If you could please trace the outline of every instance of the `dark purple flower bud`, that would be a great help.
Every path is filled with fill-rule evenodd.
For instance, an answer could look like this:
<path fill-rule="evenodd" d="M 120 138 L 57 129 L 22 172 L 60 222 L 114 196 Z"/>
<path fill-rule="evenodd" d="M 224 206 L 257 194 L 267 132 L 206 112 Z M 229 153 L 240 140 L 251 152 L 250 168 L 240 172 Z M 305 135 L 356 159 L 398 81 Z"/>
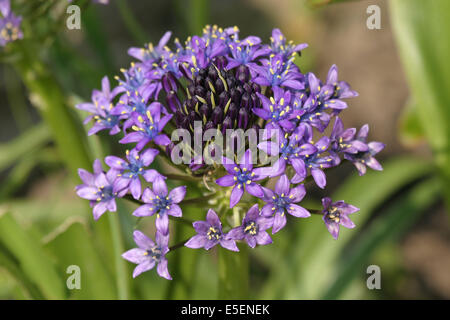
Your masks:
<path fill-rule="evenodd" d="M 238 88 L 232 88 L 230 91 L 230 96 L 233 102 L 238 103 L 240 102 L 241 93 L 236 89 Z"/>
<path fill-rule="evenodd" d="M 250 106 L 253 108 L 259 108 L 261 106 L 261 102 L 257 95 L 254 93 L 253 92 L 250 96 L 251 98 L 251 102 Z"/>
<path fill-rule="evenodd" d="M 239 110 L 235 103 L 232 102 L 229 107 L 227 112 L 227 116 L 229 116 L 233 119 L 236 119 L 238 114 Z"/>
<path fill-rule="evenodd" d="M 242 82 L 248 82 L 250 77 L 249 69 L 245 66 L 244 65 L 240 65 L 237 69 L 236 74 L 237 79 L 241 81 Z"/>
<path fill-rule="evenodd" d="M 211 108 L 207 105 L 203 104 L 199 109 L 199 111 L 201 115 L 207 117 L 205 118 L 209 118 L 209 117 L 211 113 Z"/>
<path fill-rule="evenodd" d="M 215 67 L 213 66 L 215 65 L 210 65 L 208 68 L 208 73 L 207 73 L 209 78 L 212 80 L 216 80 L 218 77 L 218 73 Z"/>
<path fill-rule="evenodd" d="M 252 87 L 254 93 L 255 92 L 261 93 L 261 87 L 256 83 L 252 83 Z"/>
<path fill-rule="evenodd" d="M 168 105 L 172 112 L 176 112 L 181 106 L 181 104 L 175 92 L 173 91 L 172 91 L 167 94 L 166 99 Z"/>
<path fill-rule="evenodd" d="M 223 79 L 217 78 L 219 79 L 216 79 L 214 87 L 215 87 L 216 93 L 216 94 L 220 94 L 221 93 L 225 90 L 224 84 L 222 80 Z"/>
<path fill-rule="evenodd" d="M 175 91 L 177 90 L 177 85 L 174 76 L 170 73 L 166 73 L 162 78 L 162 84 L 163 88 L 166 92 Z"/>
<path fill-rule="evenodd" d="M 243 87 L 244 91 L 249 92 L 247 93 L 252 93 L 252 88 L 250 84 L 248 83 L 244 83 Z"/>
<path fill-rule="evenodd" d="M 235 86 L 236 85 L 236 81 L 234 77 L 227 77 L 226 80 L 228 87 L 231 88 Z"/>
<path fill-rule="evenodd" d="M 195 97 L 186 101 L 186 105 L 188 110 L 192 110 L 196 107 L 195 106 L 197 103 L 198 102 L 196 98 Z"/>
<path fill-rule="evenodd" d="M 239 111 L 238 123 L 238 127 L 241 128 L 246 128 L 248 124 L 249 120 L 249 115 L 246 109 L 242 108 Z"/>
<path fill-rule="evenodd" d="M 206 96 L 206 92 L 205 88 L 201 86 L 197 86 L 195 89 L 195 95 L 197 95 L 201 97 L 205 97 Z"/>
<path fill-rule="evenodd" d="M 215 59 L 214 63 L 217 67 L 219 70 L 223 70 L 228 63 L 227 58 L 224 56 L 220 56 Z"/>
<path fill-rule="evenodd" d="M 219 102 L 218 104 L 223 107 L 225 106 L 230 98 L 230 94 L 226 91 L 224 91 L 219 94 Z"/>
<path fill-rule="evenodd" d="M 191 96 L 194 96 L 195 94 L 195 85 L 192 83 L 190 83 L 187 88 L 188 88 L 188 90 Z"/>
<path fill-rule="evenodd" d="M 230 116 L 226 116 L 223 122 L 222 131 L 222 133 L 226 133 L 224 132 L 228 129 L 232 129 L 233 127 L 233 121 Z"/>
<path fill-rule="evenodd" d="M 205 131 L 210 129 L 214 129 L 216 127 L 212 121 L 208 121 L 205 126 L 204 129 Z"/>
<path fill-rule="evenodd" d="M 241 108 L 249 108 L 250 100 L 250 96 L 248 92 L 246 92 L 242 95 L 241 99 L 241 103 L 240 104 Z"/>

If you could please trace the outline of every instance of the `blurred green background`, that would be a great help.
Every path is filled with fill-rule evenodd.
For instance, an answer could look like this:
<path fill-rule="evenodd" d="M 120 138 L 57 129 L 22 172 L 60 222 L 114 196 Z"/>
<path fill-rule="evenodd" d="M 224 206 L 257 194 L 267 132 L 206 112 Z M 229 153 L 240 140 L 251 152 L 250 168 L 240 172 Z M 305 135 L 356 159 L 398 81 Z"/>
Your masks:
<path fill-rule="evenodd" d="M 213 299 L 218 297 L 268 299 L 450 299 L 450 231 L 449 227 L 450 181 L 450 0 L 339 1 L 329 0 L 111 0 L 108 6 L 92 5 L 85 1 L 75 1 L 81 8 L 82 30 L 68 30 L 65 26 L 67 2 L 60 0 L 12 1 L 14 13 L 24 16 L 25 39 L 9 45 L 0 52 L 0 299 Z M 73 186 L 80 183 L 75 170 L 80 167 L 91 170 L 91 161 L 113 149 L 112 140 L 106 135 L 88 139 L 81 123 L 84 116 L 73 107 L 77 102 L 89 100 L 92 89 L 99 88 L 102 75 L 113 76 L 132 61 L 126 53 L 130 46 L 140 46 L 149 41 L 156 43 L 167 29 L 181 40 L 192 34 L 198 34 L 205 24 L 239 26 L 242 35 L 255 34 L 267 42 L 273 27 L 279 27 L 289 39 L 310 44 L 297 61 L 303 72 L 312 71 L 324 79 L 331 64 L 338 64 L 341 79 L 348 81 L 359 94 L 341 116 L 347 128 L 370 124 L 370 139 L 388 144 L 378 158 L 384 167 L 384 172 L 370 172 L 361 178 L 349 162 L 328 174 L 329 186 L 326 191 L 311 189 L 307 202 L 313 206 L 326 194 L 362 208 L 353 218 L 358 228 L 342 231 L 339 241 L 334 241 L 318 217 L 292 222 L 274 237 L 274 245 L 251 250 L 249 257 L 250 279 L 248 291 L 224 295 L 223 274 L 219 278 L 216 252 L 181 249 L 169 255 L 169 268 L 175 280 L 170 282 L 158 277 L 155 272 L 147 272 L 135 280 L 131 279 L 132 265 L 120 258 L 121 253 L 134 246 L 131 235 L 137 220 L 131 216 L 133 205 L 120 200 L 118 214 L 107 214 L 94 224 L 87 202 L 76 197 Z M 80 265 L 82 290 L 68 290 L 66 284 L 68 265 Z M 369 290 L 366 285 L 368 265 L 378 265 L 381 270 L 381 290 Z M 374 4 L 381 8 L 381 30 L 369 30 L 366 25 L 368 6 Z M 140 229 L 151 235 L 151 227 L 141 223 Z M 186 227 L 179 233 L 184 237 L 193 233 Z M 195 208 L 188 208 L 184 215 L 196 215 Z"/>

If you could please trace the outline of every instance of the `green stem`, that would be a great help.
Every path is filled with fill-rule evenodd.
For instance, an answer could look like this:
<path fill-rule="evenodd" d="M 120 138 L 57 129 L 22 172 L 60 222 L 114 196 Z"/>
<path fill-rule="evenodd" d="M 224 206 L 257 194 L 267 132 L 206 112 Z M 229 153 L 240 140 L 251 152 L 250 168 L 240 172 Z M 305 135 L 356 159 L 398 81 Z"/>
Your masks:
<path fill-rule="evenodd" d="M 248 245 L 239 243 L 238 245 L 240 252 L 234 252 L 223 248 L 219 248 L 218 253 L 219 259 L 218 263 L 219 273 L 219 299 L 249 299 L 249 270 Z"/>
<path fill-rule="evenodd" d="M 118 298 L 121 300 L 125 300 L 129 298 L 128 291 L 129 293 L 129 286 L 128 279 L 129 275 L 127 269 L 125 261 L 121 256 L 124 251 L 123 240 L 121 234 L 120 224 L 119 219 L 118 212 L 114 213 L 108 214 L 110 225 L 111 234 L 113 242 L 113 247 L 115 264 L 116 274 L 116 282 L 118 293 Z"/>

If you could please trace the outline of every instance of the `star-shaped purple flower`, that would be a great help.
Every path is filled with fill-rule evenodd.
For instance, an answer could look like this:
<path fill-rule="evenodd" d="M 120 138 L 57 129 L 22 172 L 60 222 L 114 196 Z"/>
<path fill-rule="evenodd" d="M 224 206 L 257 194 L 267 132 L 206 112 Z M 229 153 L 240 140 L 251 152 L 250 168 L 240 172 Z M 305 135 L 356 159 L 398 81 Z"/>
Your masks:
<path fill-rule="evenodd" d="M 329 138 L 327 136 L 323 136 L 313 145 L 317 150 L 317 152 L 313 154 L 307 154 L 301 158 L 295 159 L 291 161 L 293 167 L 296 172 L 291 181 L 293 183 L 298 183 L 302 181 L 306 178 L 307 174 L 308 168 L 317 186 L 323 189 L 326 185 L 326 176 L 323 170 L 324 169 L 332 167 L 339 163 L 339 158 L 334 154 L 327 154 L 324 152 L 328 149 L 330 142 Z"/>
<path fill-rule="evenodd" d="M 107 156 L 105 159 L 105 163 L 112 168 L 119 172 L 117 176 L 118 176 L 114 183 L 114 192 L 118 192 L 124 190 L 130 190 L 132 195 L 135 199 L 139 199 L 141 195 L 141 186 L 140 175 L 148 182 L 153 182 L 158 177 L 162 177 L 155 169 L 146 169 L 153 161 L 155 157 L 159 152 L 157 149 L 147 149 L 140 154 L 135 148 L 130 151 L 126 150 L 126 157 L 127 161 L 115 156 Z"/>
<path fill-rule="evenodd" d="M 270 48 L 274 54 L 282 54 L 286 60 L 295 56 L 296 53 L 308 47 L 306 43 L 295 45 L 292 40 L 288 42 L 282 32 L 277 28 L 272 30 L 272 35 L 270 39 L 271 43 Z"/>
<path fill-rule="evenodd" d="M 270 52 L 270 49 L 266 47 L 262 47 L 260 44 L 261 40 L 259 38 L 253 37 L 256 39 L 246 39 L 237 43 L 230 43 L 228 46 L 230 50 L 232 57 L 228 58 L 227 69 L 232 69 L 238 66 L 243 65 L 248 65 L 253 64 L 258 59 L 263 56 L 267 56 Z"/>
<path fill-rule="evenodd" d="M 300 113 L 300 110 L 296 110 L 292 107 L 291 98 L 292 96 L 290 91 L 288 91 L 277 87 L 273 88 L 274 96 L 269 99 L 265 96 L 259 93 L 256 93 L 261 100 L 262 104 L 262 108 L 253 108 L 252 111 L 259 117 L 263 119 L 268 121 L 268 125 L 266 125 L 266 129 L 278 128 L 280 127 L 287 131 L 291 131 L 295 128 L 295 124 L 289 120 L 295 119 Z"/>
<path fill-rule="evenodd" d="M 169 236 L 161 233 L 157 231 L 155 237 L 156 243 L 140 231 L 136 230 L 133 234 L 134 240 L 138 247 L 139 248 L 133 248 L 122 254 L 123 258 L 138 265 L 133 271 L 133 279 L 142 273 L 152 269 L 157 265 L 157 272 L 160 276 L 169 280 L 172 280 L 168 270 L 168 262 L 165 256 L 169 250 L 168 246 Z"/>
<path fill-rule="evenodd" d="M 147 64 L 151 64 L 155 61 L 159 60 L 165 51 L 166 45 L 172 35 L 172 31 L 167 31 L 160 40 L 156 48 L 151 42 L 144 48 L 139 48 L 133 47 L 128 50 L 128 54 L 133 57 Z"/>
<path fill-rule="evenodd" d="M 341 119 L 336 116 L 335 123 L 330 136 L 331 150 L 338 153 L 340 152 L 345 153 L 355 154 L 358 152 L 363 152 L 368 151 L 368 145 L 363 141 L 355 139 L 356 129 L 352 128 L 344 129 L 344 127 Z"/>
<path fill-rule="evenodd" d="M 148 109 L 145 116 L 135 113 L 133 115 L 135 125 L 132 126 L 133 132 L 127 134 L 119 142 L 123 144 L 132 143 L 136 143 L 136 149 L 141 150 L 148 142 L 153 141 L 157 144 L 163 146 L 169 145 L 171 141 L 167 135 L 161 133 L 167 123 L 171 119 L 173 115 L 166 115 L 161 118 L 161 108 L 159 103 Z"/>
<path fill-rule="evenodd" d="M 227 239 L 227 234 L 222 233 L 222 225 L 219 218 L 213 209 L 209 209 L 207 214 L 206 221 L 197 221 L 192 224 L 194 228 L 198 234 L 189 239 L 185 245 L 185 246 L 193 249 L 204 248 L 208 250 L 215 246 L 219 244 L 224 248 L 229 250 L 238 252 L 239 250 L 234 240 Z"/>
<path fill-rule="evenodd" d="M 236 240 L 241 240 L 245 239 L 248 245 L 253 248 L 257 245 L 267 245 L 272 243 L 272 240 L 268 233 L 265 230 L 269 229 L 273 224 L 273 218 L 268 218 L 261 215 L 257 204 L 254 204 L 249 210 L 243 219 L 241 226 L 236 227 L 230 230 L 227 234 L 227 239 Z"/>
<path fill-rule="evenodd" d="M 230 208 L 234 207 L 241 199 L 245 191 L 254 196 L 260 198 L 264 196 L 263 190 L 260 185 L 255 183 L 254 181 L 258 181 L 264 179 L 267 175 L 265 169 L 261 168 L 253 169 L 252 158 L 252 153 L 250 149 L 248 149 L 241 158 L 240 161 L 239 166 L 234 163 L 234 161 L 224 157 L 223 160 L 223 166 L 229 174 L 216 180 L 216 183 L 221 186 L 226 187 L 234 186 L 231 193 L 230 200 Z"/>
<path fill-rule="evenodd" d="M 328 85 L 332 85 L 334 89 L 334 93 L 332 97 L 332 98 L 337 99 L 350 98 L 359 96 L 358 95 L 358 93 L 350 88 L 350 86 L 347 82 L 343 81 L 338 81 L 338 69 L 336 65 L 332 65 L 328 73 L 326 83 Z"/>
<path fill-rule="evenodd" d="M 91 115 L 86 118 L 84 122 L 85 124 L 94 118 L 94 126 L 89 130 L 88 135 L 92 135 L 102 130 L 109 130 L 111 135 L 117 134 L 120 130 L 120 121 L 122 117 L 111 113 L 114 107 L 113 100 L 124 89 L 117 87 L 112 90 L 111 91 L 109 79 L 105 76 L 102 80 L 102 90 L 93 90 L 92 95 L 92 102 L 79 104 L 75 107 L 81 110 L 88 111 Z"/>
<path fill-rule="evenodd" d="M 266 217 L 274 217 L 273 224 L 272 233 L 275 234 L 285 226 L 287 221 L 286 216 L 286 212 L 291 215 L 296 217 L 305 218 L 310 216 L 310 213 L 302 207 L 296 204 L 302 200 L 306 193 L 304 185 L 297 186 L 291 189 L 289 178 L 285 175 L 281 175 L 275 186 L 275 190 L 273 191 L 267 188 L 264 188 L 265 196 L 263 199 L 267 204 L 261 209 L 261 214 Z"/>
<path fill-rule="evenodd" d="M 156 222 L 156 229 L 163 234 L 168 234 L 169 230 L 169 215 L 176 217 L 182 217 L 182 211 L 178 204 L 184 199 L 186 192 L 186 186 L 177 187 L 168 192 L 167 186 L 163 178 L 157 177 L 153 183 L 153 190 L 146 188 L 143 193 L 142 200 L 145 204 L 136 209 L 133 213 L 134 216 L 140 217 L 157 215 Z"/>
<path fill-rule="evenodd" d="M 270 156 L 278 156 L 278 160 L 273 164 L 271 177 L 275 177 L 284 173 L 287 165 L 292 164 L 302 157 L 302 156 L 311 155 L 317 152 L 317 148 L 310 143 L 305 141 L 303 137 L 305 126 L 300 126 L 291 134 L 287 133 L 283 135 L 278 132 L 278 141 L 276 142 L 270 140 L 261 142 L 258 144 L 258 148 Z M 303 161 L 299 164 L 295 164 L 297 167 L 303 164 Z M 274 130 L 272 136 L 276 133 Z"/>
<path fill-rule="evenodd" d="M 93 209 L 93 215 L 95 220 L 98 220 L 106 211 L 115 212 L 116 210 L 116 205 L 115 198 L 119 198 L 124 196 L 126 192 L 122 191 L 118 193 L 113 191 L 113 186 L 118 173 L 113 168 L 106 173 L 103 172 L 100 160 L 95 160 L 93 165 L 94 173 L 92 174 L 82 168 L 77 171 L 83 183 L 83 184 L 77 186 L 76 191 L 78 196 L 85 199 L 90 200 L 90 204 Z"/>
<path fill-rule="evenodd" d="M 355 224 L 351 221 L 348 215 L 359 211 L 359 208 L 346 203 L 343 201 L 339 201 L 332 203 L 332 200 L 328 197 L 322 198 L 323 212 L 323 220 L 328 230 L 335 240 L 339 235 L 340 225 L 341 225 L 347 228 L 354 228 Z"/>
<path fill-rule="evenodd" d="M 0 0 L 0 11 L 3 17 L 4 18 L 0 18 L 0 46 L 4 46 L 9 43 L 23 38 L 23 33 L 20 28 L 22 17 L 15 16 L 10 7 L 10 0 Z"/>

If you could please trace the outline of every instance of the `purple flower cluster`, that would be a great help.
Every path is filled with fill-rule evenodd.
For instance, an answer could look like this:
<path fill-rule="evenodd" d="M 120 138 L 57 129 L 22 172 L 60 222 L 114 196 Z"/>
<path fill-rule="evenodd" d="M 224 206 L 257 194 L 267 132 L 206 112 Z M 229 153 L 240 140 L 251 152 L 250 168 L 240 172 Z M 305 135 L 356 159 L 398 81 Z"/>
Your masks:
<path fill-rule="evenodd" d="M 192 224 L 196 234 L 184 243 L 185 247 L 210 249 L 218 244 L 228 250 L 239 251 L 236 241 L 245 241 L 251 247 L 273 243 L 268 230 L 275 234 L 287 225 L 287 215 L 299 218 L 307 218 L 313 213 L 320 214 L 333 237 L 337 238 L 340 225 L 350 228 L 354 226 L 347 216 L 359 209 L 340 201 L 334 203 L 328 198 L 323 199 L 324 211 L 307 209 L 300 205 L 307 192 L 305 185 L 311 178 L 322 190 L 327 186 L 326 170 L 348 160 L 355 165 L 360 175 L 364 174 L 367 166 L 375 170 L 383 169 L 374 157 L 385 145 L 378 142 L 367 142 L 368 127 L 345 129 L 339 115 L 348 106 L 346 99 L 358 96 L 346 82 L 339 80 L 336 65 L 330 68 L 325 82 L 312 73 L 302 73 L 295 63 L 295 59 L 307 45 L 288 42 L 279 29 L 274 29 L 269 44 L 265 44 L 256 36 L 240 38 L 237 26 L 223 29 L 216 26 L 206 26 L 201 35 L 189 37 L 183 44 L 177 39 L 170 45 L 171 31 L 165 34 L 156 46 L 149 44 L 141 48 L 132 48 L 127 52 L 136 60 L 126 69 L 121 69 L 121 76 L 115 77 L 117 84 L 113 89 L 107 77 L 103 78 L 101 91 L 93 90 L 91 102 L 79 104 L 77 108 L 87 111 L 89 115 L 85 122 L 94 121 L 88 135 L 107 130 L 112 135 L 121 135 L 117 142 L 133 146 L 124 157 L 106 156 L 105 163 L 110 167 L 106 173 L 102 170 L 100 161 L 96 159 L 93 175 L 80 168 L 80 174 L 83 184 L 77 187 L 78 195 L 91 201 L 96 220 L 106 211 L 116 211 L 115 200 L 128 194 L 143 204 L 132 213 L 138 217 L 155 216 L 156 244 L 137 230 L 133 236 L 138 247 L 123 254 L 124 258 L 138 265 L 133 277 L 158 265 L 157 269 L 160 276 L 170 279 L 165 254 L 169 251 L 170 223 L 184 219 L 182 209 L 186 192 L 201 193 L 205 198 L 193 198 L 206 213 L 206 221 L 196 221 Z M 220 155 L 221 161 L 212 164 L 205 161 L 204 156 L 191 148 L 186 151 L 192 162 L 176 164 L 171 153 L 175 146 L 169 137 L 176 128 L 195 135 L 197 123 L 204 130 L 212 129 L 222 133 L 231 130 L 266 129 L 253 148 L 247 142 L 232 157 Z M 183 173 L 186 180 L 200 182 L 195 190 L 169 184 L 184 179 L 169 180 L 170 175 L 152 166 L 155 157 L 166 163 L 165 169 L 171 165 Z M 257 153 L 267 155 L 275 160 L 269 164 L 258 159 Z M 202 150 L 211 147 L 212 141 L 202 140 Z M 329 135 L 324 133 L 334 118 L 334 125 Z M 269 188 L 271 179 L 276 180 L 274 188 Z M 167 183 L 173 188 L 169 191 Z"/>
<path fill-rule="evenodd" d="M 16 15 L 12 12 L 11 7 L 10 0 L 0 0 L 0 46 L 3 47 L 9 43 L 23 38 L 23 33 L 20 28 L 22 17 Z"/>

